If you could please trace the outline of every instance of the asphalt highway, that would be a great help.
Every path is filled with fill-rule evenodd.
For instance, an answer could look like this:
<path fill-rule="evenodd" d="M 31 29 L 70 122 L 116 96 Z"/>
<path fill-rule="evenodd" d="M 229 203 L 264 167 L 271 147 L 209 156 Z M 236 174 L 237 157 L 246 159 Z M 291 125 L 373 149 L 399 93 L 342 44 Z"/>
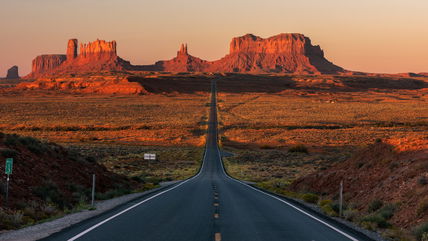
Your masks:
<path fill-rule="evenodd" d="M 72 226 L 43 240 L 116 241 L 232 241 L 329 241 L 370 240 L 358 232 L 348 229 L 293 203 L 268 193 L 264 192 L 230 177 L 225 173 L 221 159 L 217 137 L 216 85 L 213 81 L 207 141 L 205 153 L 201 169 L 197 175 L 189 179 L 125 205 L 119 208 Z"/>

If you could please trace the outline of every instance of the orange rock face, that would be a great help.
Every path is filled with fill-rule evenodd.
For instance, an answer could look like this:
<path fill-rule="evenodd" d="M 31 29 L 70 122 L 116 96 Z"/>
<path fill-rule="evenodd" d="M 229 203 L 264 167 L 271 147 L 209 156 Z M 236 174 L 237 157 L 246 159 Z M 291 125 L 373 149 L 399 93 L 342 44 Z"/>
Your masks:
<path fill-rule="evenodd" d="M 242 72 L 265 73 L 285 73 L 308 74 L 325 74 L 338 73 L 344 70 L 325 59 L 324 54 L 319 46 L 313 46 L 310 39 L 301 34 L 281 34 L 265 39 L 249 34 L 241 37 L 233 38 L 230 44 L 230 53 L 220 60 L 210 62 L 192 56 L 188 54 L 187 45 L 182 45 L 180 49 L 177 53 L 177 57 L 168 61 L 160 61 L 156 63 L 158 70 L 173 72 L 179 71 L 198 72 Z"/>
<path fill-rule="evenodd" d="M 78 55 L 78 39 L 70 39 L 67 46 L 66 55 L 46 55 L 38 56 L 33 62 L 33 71 L 30 77 L 39 77 L 67 73 L 107 71 L 135 70 L 180 72 L 241 72 L 264 73 L 285 73 L 308 74 L 333 74 L 345 72 L 342 68 L 335 65 L 325 59 L 324 54 L 320 47 L 312 45 L 310 39 L 301 34 L 280 34 L 266 39 L 249 34 L 241 37 L 232 38 L 229 54 L 217 61 L 207 61 L 193 56 L 188 53 L 187 45 L 182 44 L 174 59 L 157 62 L 153 65 L 133 65 L 117 56 L 116 41 L 109 42 L 102 40 L 98 40 L 85 44 L 80 44 Z"/>
<path fill-rule="evenodd" d="M 107 42 L 103 40 L 99 40 L 97 39 L 96 41 L 85 44 L 80 44 L 80 50 L 79 57 L 81 61 L 87 59 L 85 60 L 96 59 L 108 59 L 115 58 L 117 57 L 116 46 L 116 41 Z"/>
<path fill-rule="evenodd" d="M 230 45 L 230 53 L 220 60 L 212 62 L 210 67 L 206 70 L 213 72 L 221 71 L 226 72 L 261 72 L 311 74 L 318 74 L 337 73 L 343 71 L 343 69 L 333 64 L 324 58 L 324 54 L 319 46 L 313 46 L 310 39 L 301 34 L 281 34 L 265 39 L 249 34 L 241 37 L 233 38 Z"/>
<path fill-rule="evenodd" d="M 188 54 L 187 44 L 182 44 L 180 48 L 177 52 L 177 57 L 171 60 L 165 61 L 158 61 L 155 65 L 154 69 L 163 71 L 174 72 L 203 72 L 206 68 L 208 62 L 199 58 L 192 56 Z"/>
<path fill-rule="evenodd" d="M 98 40 L 85 44 L 80 44 L 80 50 L 78 55 L 78 39 L 70 39 L 67 46 L 66 55 L 45 55 L 37 56 L 33 61 L 32 73 L 26 78 L 36 78 L 48 76 L 54 76 L 60 74 L 69 73 L 88 72 L 107 71 L 124 70 L 125 66 L 130 66 L 129 62 L 123 60 L 117 56 L 116 47 L 116 41 L 108 42 L 102 40 Z"/>
<path fill-rule="evenodd" d="M 66 59 L 66 55 L 40 55 L 35 58 L 32 62 L 32 74 L 42 74 L 47 73 L 54 69 L 58 68 Z"/>
<path fill-rule="evenodd" d="M 76 39 L 70 39 L 68 43 L 66 55 L 67 56 L 67 60 L 70 61 L 76 58 L 77 56 L 78 40 Z"/>

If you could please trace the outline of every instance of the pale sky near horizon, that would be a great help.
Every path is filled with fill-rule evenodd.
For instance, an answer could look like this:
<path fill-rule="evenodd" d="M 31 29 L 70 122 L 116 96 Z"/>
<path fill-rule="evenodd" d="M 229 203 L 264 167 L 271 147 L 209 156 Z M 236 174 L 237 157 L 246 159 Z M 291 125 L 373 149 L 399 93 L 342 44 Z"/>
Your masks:
<path fill-rule="evenodd" d="M 208 60 L 215 60 L 227 55 L 231 38 L 249 33 L 263 37 L 267 37 L 282 33 L 302 33 L 311 38 L 313 44 L 321 45 L 327 58 L 334 63 L 349 70 L 384 73 L 415 72 L 428 72 L 428 0 L 265 0 L 261 1 L 249 0 L 71 0 L 0 0 L 0 76 L 5 76 L 8 68 L 14 65 L 19 65 L 21 76 L 31 72 L 31 60 L 39 54 L 65 53 L 68 38 L 78 38 L 80 43 L 98 39 L 116 40 L 118 44 L 118 55 L 134 64 L 151 64 L 158 60 L 173 58 L 181 43 L 188 43 L 190 54 Z"/>

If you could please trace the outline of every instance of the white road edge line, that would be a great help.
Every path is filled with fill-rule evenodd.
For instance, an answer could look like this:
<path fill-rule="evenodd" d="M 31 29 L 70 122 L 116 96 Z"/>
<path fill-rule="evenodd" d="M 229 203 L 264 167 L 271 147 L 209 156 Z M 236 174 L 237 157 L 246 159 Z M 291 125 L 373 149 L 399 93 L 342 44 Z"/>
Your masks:
<path fill-rule="evenodd" d="M 94 225 L 80 233 L 74 236 L 67 240 L 68 241 L 73 241 L 79 238 L 88 233 L 96 228 L 113 219 L 146 202 L 165 193 L 175 189 L 184 184 L 198 177 L 202 172 L 205 166 L 205 161 L 207 153 L 208 136 L 207 132 L 206 139 L 206 144 L 203 158 L 202 160 L 203 162 L 199 171 L 196 175 L 184 181 L 169 189 L 165 190 L 150 197 L 118 213 Z"/>
<path fill-rule="evenodd" d="M 219 157 L 223 172 L 228 178 L 254 190 L 261 193 L 273 198 L 289 206 L 315 220 L 325 225 L 331 229 L 339 233 L 353 241 L 359 241 L 359 240 L 344 232 L 324 221 L 316 217 L 288 202 L 284 200 L 272 195 L 262 191 L 247 184 L 228 175 L 225 171 L 219 147 L 218 146 L 218 130 L 216 130 L 216 135 L 217 149 Z"/>
<path fill-rule="evenodd" d="M 231 177 L 224 171 L 222 160 L 220 160 L 223 170 L 224 174 L 229 178 L 239 183 L 256 191 L 266 195 L 286 204 L 291 207 L 317 221 L 323 224 L 337 232 L 348 238 L 353 241 L 359 241 L 359 240 L 342 231 L 326 222 L 312 215 L 305 211 L 286 201 L 282 199 L 265 192 L 264 192 L 245 183 L 241 181 Z M 219 152 L 218 150 L 219 154 L 220 156 L 220 150 Z"/>

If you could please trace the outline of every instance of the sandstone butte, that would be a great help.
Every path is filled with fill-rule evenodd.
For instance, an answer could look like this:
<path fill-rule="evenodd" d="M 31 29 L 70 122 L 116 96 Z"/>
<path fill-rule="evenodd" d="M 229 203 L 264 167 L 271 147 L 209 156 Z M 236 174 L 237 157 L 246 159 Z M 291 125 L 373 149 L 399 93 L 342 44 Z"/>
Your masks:
<path fill-rule="evenodd" d="M 144 71 L 189 72 L 232 72 L 255 73 L 282 73 L 305 74 L 335 74 L 345 72 L 343 68 L 335 65 L 326 59 L 320 46 L 314 46 L 309 38 L 301 34 L 280 34 L 266 39 L 250 34 L 239 37 L 233 38 L 230 44 L 230 52 L 224 57 L 215 61 L 207 61 L 193 56 L 188 53 L 187 45 L 181 45 L 176 57 L 170 60 L 159 61 L 152 65 L 131 65 L 129 61 L 122 60 L 117 54 L 115 41 L 109 42 L 99 40 L 78 46 L 77 38 L 69 40 L 67 47 L 66 54 L 42 55 L 36 57 L 32 64 L 32 73 L 26 78 L 34 78 L 50 76 L 67 73 L 106 71 L 123 71 L 127 70 Z"/>
<path fill-rule="evenodd" d="M 9 69 L 8 69 L 6 77 L 8 79 L 17 79 L 19 78 L 18 67 L 19 66 L 13 66 Z"/>

